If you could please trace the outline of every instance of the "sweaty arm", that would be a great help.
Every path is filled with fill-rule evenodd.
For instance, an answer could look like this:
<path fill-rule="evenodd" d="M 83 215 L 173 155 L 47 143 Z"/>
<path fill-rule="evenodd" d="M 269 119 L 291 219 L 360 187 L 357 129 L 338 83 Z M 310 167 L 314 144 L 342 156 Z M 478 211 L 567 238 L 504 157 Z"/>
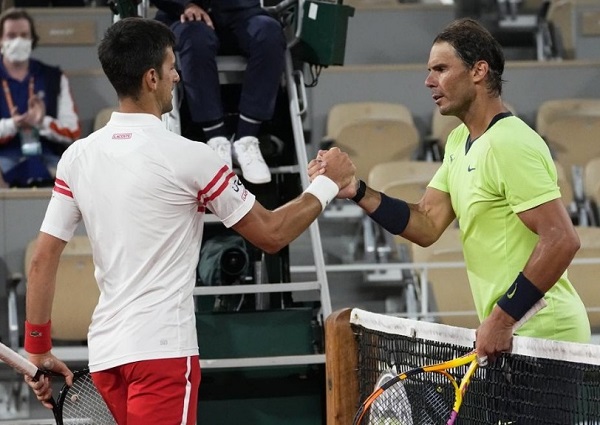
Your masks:
<path fill-rule="evenodd" d="M 451 204 L 450 195 L 446 192 L 428 186 L 420 201 L 416 204 L 408 203 L 402 200 L 392 198 L 367 186 L 365 182 L 354 177 L 349 185 L 342 187 L 337 197 L 350 199 L 356 203 L 375 221 L 392 234 L 400 235 L 410 241 L 423 246 L 429 246 L 438 239 L 442 233 L 455 218 L 455 214 Z M 309 178 L 313 179 L 317 176 L 337 167 L 335 164 L 330 164 L 324 156 L 327 151 L 320 150 L 316 158 L 309 162 L 308 169 Z"/>
<path fill-rule="evenodd" d="M 255 202 L 250 211 L 236 224 L 232 228 L 254 245 L 269 253 L 274 253 L 286 246 L 301 234 L 318 217 L 322 210 L 321 202 L 314 196 L 305 192 L 295 199 L 272 211 L 265 208 L 259 202 Z"/>
<path fill-rule="evenodd" d="M 420 201 L 415 204 L 392 198 L 367 186 L 363 197 L 358 201 L 358 205 L 373 219 L 393 234 L 398 234 L 410 241 L 423 246 L 429 246 L 438 239 L 443 232 L 456 217 L 452 207 L 449 194 L 434 188 L 428 187 Z M 405 226 L 397 227 L 399 222 L 405 222 Z"/>
<path fill-rule="evenodd" d="M 530 230 L 538 235 L 539 239 L 522 272 L 517 280 L 520 284 L 519 289 L 520 300 L 524 300 L 524 289 L 528 288 L 532 297 L 543 296 L 559 279 L 571 262 L 580 246 L 580 241 L 562 202 L 559 198 L 522 212 L 517 215 Z M 497 352 L 509 350 L 513 332 L 513 326 L 517 320 L 504 305 L 501 300 L 500 305 L 496 305 L 489 316 L 480 326 L 477 333 L 477 351 L 483 355 L 492 355 Z M 517 299 L 511 296 L 511 301 Z M 511 288 L 516 289 L 515 283 Z"/>
<path fill-rule="evenodd" d="M 340 189 L 349 185 L 353 179 L 355 168 L 347 155 L 334 147 L 325 156 L 332 165 L 328 171 L 314 179 L 307 189 L 297 198 L 272 211 L 265 208 L 256 202 L 247 214 L 231 227 L 251 243 L 265 251 L 271 253 L 277 252 L 299 236 L 319 215 L 325 207 L 338 193 Z"/>
<path fill-rule="evenodd" d="M 52 370 L 65 376 L 67 383 L 71 384 L 73 375 L 65 364 L 52 355 L 50 350 L 51 346 L 47 346 L 50 340 L 50 321 L 56 281 L 56 275 L 61 253 L 66 245 L 64 241 L 41 231 L 36 241 L 34 253 L 29 268 L 26 295 L 26 314 L 25 347 L 30 361 L 42 369 Z M 52 391 L 49 379 L 44 376 L 36 382 L 27 376 L 25 380 L 35 393 L 37 398 L 48 408 L 53 407 L 48 401 Z M 44 342 L 38 341 L 44 339 Z"/>

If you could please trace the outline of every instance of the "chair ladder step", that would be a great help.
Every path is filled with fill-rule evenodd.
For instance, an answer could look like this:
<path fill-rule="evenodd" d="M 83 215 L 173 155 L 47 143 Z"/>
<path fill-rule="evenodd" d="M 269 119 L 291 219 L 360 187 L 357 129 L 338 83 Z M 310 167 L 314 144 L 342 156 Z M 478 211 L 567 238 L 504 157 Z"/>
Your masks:
<path fill-rule="evenodd" d="M 320 364 L 325 364 L 325 354 L 309 354 L 307 355 L 275 356 L 269 357 L 250 357 L 238 358 L 216 359 L 200 359 L 201 369 L 212 368 L 210 369 L 229 368 L 260 367 L 281 366 Z"/>
<path fill-rule="evenodd" d="M 243 294 L 273 293 L 284 292 L 319 290 L 320 290 L 322 286 L 318 281 L 310 281 L 306 282 L 278 283 L 273 283 L 242 285 L 220 286 L 210 286 L 194 287 L 193 296 L 220 295 Z"/>

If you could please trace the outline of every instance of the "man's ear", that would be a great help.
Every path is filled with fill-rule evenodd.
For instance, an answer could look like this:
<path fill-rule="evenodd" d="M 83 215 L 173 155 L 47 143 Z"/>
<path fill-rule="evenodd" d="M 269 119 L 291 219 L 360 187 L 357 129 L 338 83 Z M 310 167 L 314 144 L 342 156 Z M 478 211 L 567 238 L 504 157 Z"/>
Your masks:
<path fill-rule="evenodd" d="M 144 81 L 150 91 L 155 91 L 158 83 L 158 76 L 156 71 L 154 68 L 150 68 L 144 75 Z"/>
<path fill-rule="evenodd" d="M 477 62 L 476 62 L 472 69 L 473 79 L 476 82 L 480 82 L 485 79 L 489 71 L 489 64 L 485 61 L 481 60 Z"/>

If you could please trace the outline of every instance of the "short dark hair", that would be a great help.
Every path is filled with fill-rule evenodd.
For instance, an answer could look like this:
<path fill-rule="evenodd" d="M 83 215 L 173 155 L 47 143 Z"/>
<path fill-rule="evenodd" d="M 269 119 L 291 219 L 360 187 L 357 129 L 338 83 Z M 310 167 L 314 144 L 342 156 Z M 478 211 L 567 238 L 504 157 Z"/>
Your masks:
<path fill-rule="evenodd" d="M 36 47 L 39 41 L 39 36 L 35 28 L 34 21 L 32 17 L 28 12 L 23 9 L 17 8 L 9 8 L 0 15 L 0 34 L 3 35 L 4 33 L 4 25 L 7 20 L 14 20 L 25 19 L 29 22 L 32 39 L 32 49 Z"/>
<path fill-rule="evenodd" d="M 161 71 L 167 48 L 175 46 L 175 37 L 172 31 L 164 24 L 155 20 L 138 17 L 128 17 L 120 20 L 108 28 L 98 48 L 98 56 L 104 72 L 115 89 L 119 98 L 130 97 L 137 99 L 141 91 L 142 76 L 150 69 L 155 69 L 161 78 Z"/>
<path fill-rule="evenodd" d="M 487 81 L 488 88 L 491 93 L 500 96 L 502 92 L 502 75 L 504 71 L 505 59 L 502 47 L 489 31 L 474 19 L 466 18 L 456 20 L 451 23 L 438 34 L 434 40 L 433 44 L 440 42 L 447 42 L 453 47 L 465 65 L 470 69 L 474 66 L 476 62 L 482 60 L 488 63 L 490 71 Z"/>

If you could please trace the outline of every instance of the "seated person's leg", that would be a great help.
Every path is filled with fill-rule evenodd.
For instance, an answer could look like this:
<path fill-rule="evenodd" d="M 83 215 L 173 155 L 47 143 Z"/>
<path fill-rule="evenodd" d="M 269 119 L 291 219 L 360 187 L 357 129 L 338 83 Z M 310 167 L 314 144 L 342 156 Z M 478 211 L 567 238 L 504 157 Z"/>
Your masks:
<path fill-rule="evenodd" d="M 241 92 L 239 108 L 239 119 L 235 139 L 233 152 L 239 163 L 245 178 L 249 181 L 255 183 L 265 183 L 271 181 L 270 172 L 259 150 L 257 136 L 262 122 L 272 118 L 277 95 L 284 66 L 284 57 L 286 46 L 285 38 L 280 22 L 267 15 L 258 15 L 234 24 L 232 30 L 237 40 L 239 46 L 248 60 Z"/>
<path fill-rule="evenodd" d="M 48 153 L 43 155 L 43 161 L 53 179 L 56 175 L 56 170 L 60 157 L 57 155 L 52 154 Z"/>
<path fill-rule="evenodd" d="M 9 171 L 15 167 L 18 162 L 19 158 L 15 157 L 4 156 L 0 156 L 0 188 L 8 188 L 11 183 L 4 180 L 4 175 Z"/>
<path fill-rule="evenodd" d="M 231 145 L 226 137 L 219 79 L 216 58 L 220 43 L 213 29 L 209 27 L 203 22 L 176 22 L 171 27 L 177 37 L 177 44 L 176 48 L 182 81 L 192 121 L 202 126 L 208 144 L 231 166 Z"/>

